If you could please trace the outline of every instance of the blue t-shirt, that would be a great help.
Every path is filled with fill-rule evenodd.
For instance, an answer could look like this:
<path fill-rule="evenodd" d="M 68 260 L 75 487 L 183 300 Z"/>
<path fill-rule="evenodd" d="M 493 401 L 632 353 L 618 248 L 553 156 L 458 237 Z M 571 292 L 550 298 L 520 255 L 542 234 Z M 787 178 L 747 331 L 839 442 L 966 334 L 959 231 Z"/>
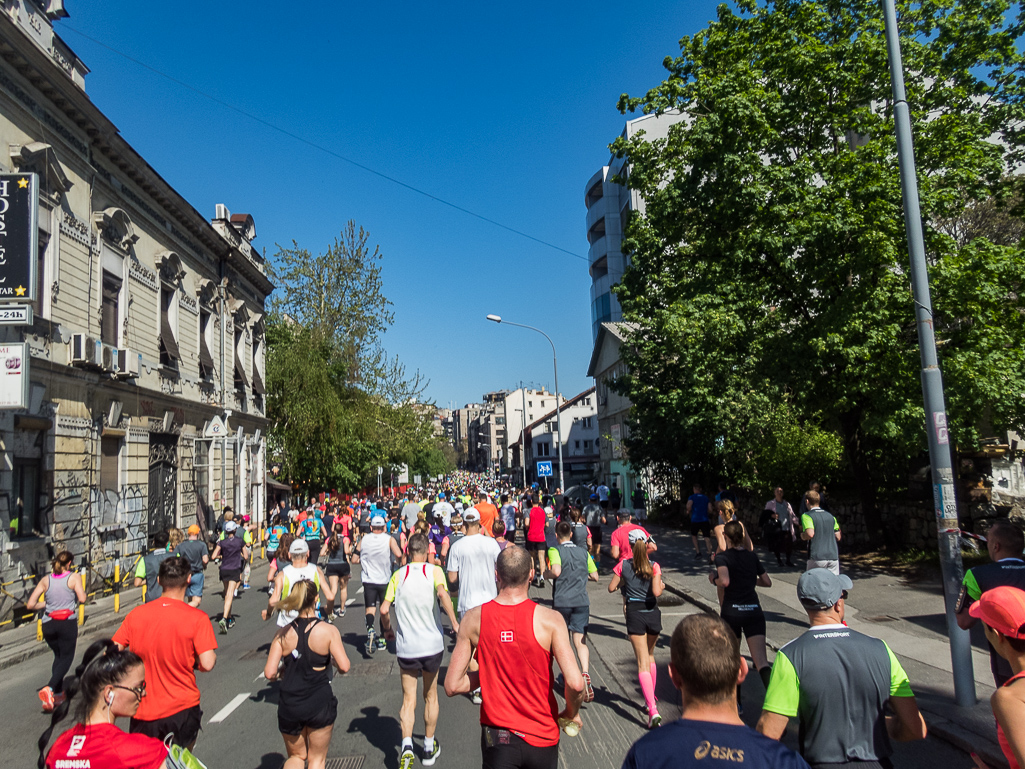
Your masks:
<path fill-rule="evenodd" d="M 691 521 L 697 523 L 709 521 L 708 514 L 709 499 L 703 494 L 694 494 L 690 496 L 688 501 L 692 502 Z"/>
<path fill-rule="evenodd" d="M 802 757 L 777 741 L 771 739 L 744 725 L 733 725 L 704 721 L 679 719 L 650 732 L 633 744 L 624 761 L 621 769 L 733 769 L 741 765 L 746 769 L 810 769 Z"/>

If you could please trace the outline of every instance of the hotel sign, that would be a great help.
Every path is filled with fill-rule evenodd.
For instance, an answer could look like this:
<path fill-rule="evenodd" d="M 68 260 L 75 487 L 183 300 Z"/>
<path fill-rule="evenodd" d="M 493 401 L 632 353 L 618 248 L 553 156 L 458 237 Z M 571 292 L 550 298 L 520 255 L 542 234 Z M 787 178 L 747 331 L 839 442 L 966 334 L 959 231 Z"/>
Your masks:
<path fill-rule="evenodd" d="M 36 301 L 36 274 L 38 258 L 38 176 L 33 173 L 18 174 L 0 174 L 0 302 L 9 301 L 23 303 Z"/>

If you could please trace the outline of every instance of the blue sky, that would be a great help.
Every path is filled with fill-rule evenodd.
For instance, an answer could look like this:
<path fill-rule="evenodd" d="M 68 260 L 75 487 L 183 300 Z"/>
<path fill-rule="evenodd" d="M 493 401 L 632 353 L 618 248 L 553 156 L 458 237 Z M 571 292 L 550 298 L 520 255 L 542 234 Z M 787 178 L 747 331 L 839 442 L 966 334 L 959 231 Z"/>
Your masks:
<path fill-rule="evenodd" d="M 441 406 L 477 400 L 484 391 L 516 386 L 520 379 L 552 387 L 551 347 L 536 333 L 484 321 L 488 312 L 543 328 L 558 347 L 561 390 L 569 397 L 592 384 L 585 374 L 591 351 L 587 263 L 453 210 L 314 149 L 157 75 L 82 36 L 76 30 L 259 118 L 468 209 L 585 257 L 583 186 L 608 157 L 607 145 L 620 133 L 625 118 L 614 109 L 620 93 L 639 94 L 663 79 L 662 58 L 678 54 L 678 38 L 699 31 L 714 15 L 714 2 L 468 3 L 141 3 L 118 0 L 90 3 L 75 1 L 56 29 L 91 69 L 86 91 L 151 165 L 209 219 L 217 202 L 254 216 L 259 234 L 255 244 L 272 256 L 278 242 L 323 251 L 349 218 L 366 228 L 383 253 L 384 292 L 394 304 L 395 324 L 383 338 L 386 348 L 431 381 L 426 394 Z"/>

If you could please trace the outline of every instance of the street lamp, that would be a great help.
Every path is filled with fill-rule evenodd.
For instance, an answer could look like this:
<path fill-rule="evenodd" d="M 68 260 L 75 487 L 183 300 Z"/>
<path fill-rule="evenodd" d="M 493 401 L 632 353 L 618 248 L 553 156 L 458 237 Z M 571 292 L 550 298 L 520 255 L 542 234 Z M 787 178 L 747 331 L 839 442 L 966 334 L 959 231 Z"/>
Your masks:
<path fill-rule="evenodd" d="M 565 493 L 566 488 L 564 482 L 563 459 L 563 433 L 561 427 L 561 407 L 559 403 L 559 392 L 557 368 L 557 356 L 554 343 L 550 337 L 539 329 L 532 326 L 503 320 L 501 316 L 493 314 L 488 314 L 485 319 L 500 324 L 504 322 L 509 325 L 535 331 L 545 337 L 549 342 L 552 348 L 555 386 L 557 429 L 559 438 L 558 445 L 559 475 L 559 488 Z"/>

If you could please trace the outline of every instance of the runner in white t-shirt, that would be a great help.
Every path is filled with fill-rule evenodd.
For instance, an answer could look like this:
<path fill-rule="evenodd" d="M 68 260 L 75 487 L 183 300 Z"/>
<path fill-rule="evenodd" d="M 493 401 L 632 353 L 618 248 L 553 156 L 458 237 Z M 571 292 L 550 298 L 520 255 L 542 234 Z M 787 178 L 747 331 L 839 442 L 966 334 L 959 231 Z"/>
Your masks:
<path fill-rule="evenodd" d="M 495 563 L 502 548 L 492 538 L 484 536 L 481 532 L 479 511 L 471 507 L 464 516 L 466 535 L 450 547 L 446 564 L 449 580 L 454 584 L 458 579 L 459 591 L 458 608 L 460 619 L 471 609 L 484 604 L 497 596 L 497 587 L 495 575 Z"/>
<path fill-rule="evenodd" d="M 437 678 L 444 653 L 444 638 L 439 609 L 439 602 L 445 611 L 454 632 L 458 632 L 458 624 L 448 592 L 444 573 L 440 567 L 427 563 L 430 540 L 423 534 L 416 534 L 409 538 L 407 550 L 412 562 L 396 570 L 389 581 L 381 611 L 382 628 L 389 640 L 395 638 L 404 702 L 399 712 L 402 740 L 399 769 L 412 769 L 415 760 L 412 735 L 415 717 L 415 702 L 418 678 L 423 675 L 425 737 L 422 764 L 432 766 L 440 753 L 440 745 L 434 737 L 438 718 Z M 398 633 L 391 626 L 392 605 Z"/>
<path fill-rule="evenodd" d="M 383 602 L 388 581 L 392 573 L 392 557 L 398 560 L 402 557 L 401 549 L 393 537 L 385 532 L 386 520 L 383 515 L 375 514 L 370 520 L 371 532 L 363 536 L 358 546 L 361 580 L 364 592 L 365 616 L 367 629 L 366 654 L 371 655 L 379 648 L 386 648 L 387 644 L 383 636 L 377 637 L 373 627 L 378 605 Z M 383 618 L 381 628 L 383 634 L 384 628 Z"/>
<path fill-rule="evenodd" d="M 322 591 L 329 600 L 334 600 L 335 596 L 321 568 L 308 562 L 309 548 L 306 540 L 298 539 L 293 541 L 289 548 L 290 563 L 276 573 L 274 584 L 267 608 L 261 612 L 262 620 L 267 620 L 279 601 L 290 594 L 292 588 L 300 580 L 311 580 Z M 276 620 L 278 627 L 287 627 L 298 615 L 298 611 L 279 611 Z"/>

